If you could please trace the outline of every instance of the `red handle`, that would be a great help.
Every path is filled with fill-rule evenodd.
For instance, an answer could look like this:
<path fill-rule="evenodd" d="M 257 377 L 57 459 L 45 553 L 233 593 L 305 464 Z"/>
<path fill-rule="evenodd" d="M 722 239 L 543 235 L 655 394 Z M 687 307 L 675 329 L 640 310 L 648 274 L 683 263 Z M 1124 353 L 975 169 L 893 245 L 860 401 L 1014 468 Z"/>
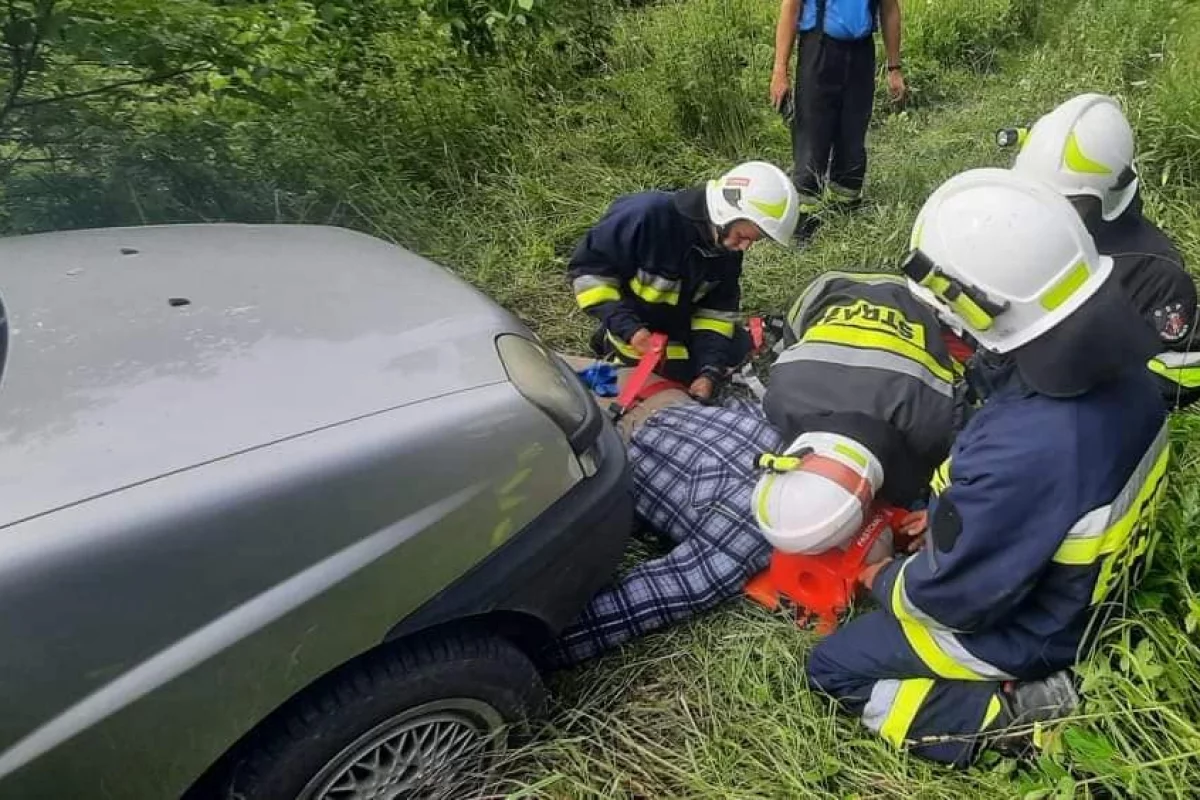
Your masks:
<path fill-rule="evenodd" d="M 618 396 L 616 403 L 622 412 L 627 411 L 636 399 L 665 355 L 667 340 L 666 334 L 654 332 L 651 336 L 651 344 L 650 351 L 642 356 L 632 376 Z"/>
<path fill-rule="evenodd" d="M 749 333 L 751 338 L 753 350 L 756 353 L 762 349 L 764 344 L 764 326 L 763 319 L 758 316 L 754 316 L 749 319 Z"/>

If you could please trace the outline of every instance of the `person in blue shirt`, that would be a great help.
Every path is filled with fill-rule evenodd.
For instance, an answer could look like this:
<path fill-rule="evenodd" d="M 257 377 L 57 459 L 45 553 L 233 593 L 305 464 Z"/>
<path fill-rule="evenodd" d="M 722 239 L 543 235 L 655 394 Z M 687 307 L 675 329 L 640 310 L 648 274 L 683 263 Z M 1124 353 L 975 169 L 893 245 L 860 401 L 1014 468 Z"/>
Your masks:
<path fill-rule="evenodd" d="M 978 347 L 966 374 L 984 403 L 971 415 L 933 479 L 923 550 L 912 555 L 875 563 L 861 577 L 882 608 L 856 619 L 814 647 L 807 665 L 808 680 L 888 742 L 926 758 L 963 768 L 988 746 L 1011 754 L 1028 750 L 1032 725 L 1070 715 L 1080 702 L 1068 671 L 1088 648 L 1108 609 L 1135 578 L 1153 533 L 1153 513 L 1165 485 L 1168 459 L 1167 412 L 1145 364 L 1159 344 L 1125 296 L 1110 257 L 1101 256 L 1070 201 L 1046 184 L 1007 170 L 977 168 L 952 177 L 931 195 L 914 223 L 912 249 L 903 269 L 918 297 L 961 325 Z"/>
<path fill-rule="evenodd" d="M 811 232 L 814 215 L 822 206 L 823 189 L 827 186 L 830 201 L 851 206 L 860 202 L 867 165 L 865 139 L 872 112 L 876 66 L 874 31 L 881 26 L 886 55 L 889 92 L 894 101 L 902 99 L 906 91 L 900 60 L 901 16 L 899 0 L 781 0 L 776 33 L 774 65 L 770 85 L 771 103 L 790 117 L 793 148 L 793 179 L 800 195 L 802 218 L 798 230 L 801 236 Z M 788 66 L 795 41 L 799 39 L 794 90 L 789 87 Z"/>

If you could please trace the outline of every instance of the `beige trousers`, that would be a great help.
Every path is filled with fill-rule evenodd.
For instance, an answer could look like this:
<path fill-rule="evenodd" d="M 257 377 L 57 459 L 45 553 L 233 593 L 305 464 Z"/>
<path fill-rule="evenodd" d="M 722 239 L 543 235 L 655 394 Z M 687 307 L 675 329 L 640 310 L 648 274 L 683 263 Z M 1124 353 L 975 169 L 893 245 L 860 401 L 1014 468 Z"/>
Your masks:
<path fill-rule="evenodd" d="M 646 399 L 637 402 L 616 424 L 621 440 L 628 444 L 636 430 L 651 416 L 658 411 L 668 407 L 697 402 L 687 392 L 673 388 L 661 391 Z M 565 362 L 574 370 L 581 370 L 596 364 L 596 359 L 559 353 Z M 617 389 L 618 393 L 623 389 L 634 372 L 634 368 L 619 366 L 617 370 Z M 607 413 L 609 406 L 616 401 L 616 397 L 605 397 L 593 394 L 601 409 Z"/>

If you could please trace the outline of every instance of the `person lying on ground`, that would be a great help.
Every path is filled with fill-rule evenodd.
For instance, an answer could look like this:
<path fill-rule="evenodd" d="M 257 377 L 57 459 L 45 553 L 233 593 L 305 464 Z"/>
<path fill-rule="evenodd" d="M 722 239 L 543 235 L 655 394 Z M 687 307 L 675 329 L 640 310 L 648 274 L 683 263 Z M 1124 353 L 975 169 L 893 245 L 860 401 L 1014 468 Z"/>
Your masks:
<path fill-rule="evenodd" d="M 1012 170 L 1046 182 L 1072 201 L 1095 241 L 1099 253 L 1112 257 L 1117 278 L 1142 316 L 1160 338 L 1163 350 L 1148 362 L 1166 402 L 1176 409 L 1200 400 L 1200 342 L 1196 335 L 1197 290 L 1177 247 L 1165 233 L 1143 215 L 1138 176 L 1134 168 L 1135 146 L 1133 129 L 1115 98 L 1090 92 L 1073 97 L 1040 118 L 1026 134 Z"/>
<path fill-rule="evenodd" d="M 740 307 L 740 279 L 745 251 L 765 236 L 788 246 L 799 213 L 797 192 L 785 173 L 765 162 L 747 162 L 705 185 L 673 192 L 649 191 L 619 197 L 578 243 L 567 268 L 577 305 L 600 324 L 590 342 L 596 357 L 613 356 L 631 365 L 649 350 L 652 333 L 661 332 L 669 337 L 665 375 L 686 385 L 696 397 L 710 397 L 717 382 L 750 352 L 749 335 L 734 324 Z"/>
<path fill-rule="evenodd" d="M 807 665 L 808 682 L 891 744 L 935 761 L 964 768 L 987 746 L 1016 755 L 1031 746 L 1030 725 L 1072 713 L 1080 701 L 1068 671 L 1093 640 L 1105 602 L 1119 595 L 1115 587 L 1136 578 L 1136 563 L 1149 544 L 1151 513 L 1163 489 L 1168 456 L 1166 409 L 1144 364 L 1159 344 L 1121 290 L 1111 259 L 1100 255 L 1071 202 L 1045 184 L 1008 170 L 980 169 L 956 175 L 932 193 L 918 216 L 904 273 L 978 344 L 967 377 L 983 400 L 953 443 L 949 459 L 934 475 L 924 547 L 919 553 L 867 566 L 861 578 L 882 607 L 850 622 L 814 647 Z"/>
<path fill-rule="evenodd" d="M 544 654 L 551 667 L 575 664 L 646 633 L 689 618 L 739 594 L 749 579 L 767 566 L 771 550 L 756 518 L 755 487 L 761 476 L 760 456 L 809 447 L 811 435 L 828 444 L 828 460 L 844 462 L 838 475 L 872 473 L 869 495 L 906 508 L 921 500 L 934 465 L 946 454 L 965 396 L 952 385 L 962 366 L 952 358 L 945 337 L 954 338 L 933 310 L 913 300 L 904 281 L 891 276 L 842 274 L 822 276 L 801 296 L 794 319 L 799 341 L 772 367 L 765 412 L 755 404 L 736 400 L 727 407 L 704 406 L 681 392 L 669 401 L 653 396 L 661 405 L 629 432 L 635 508 L 640 519 L 675 544 L 667 555 L 642 563 L 598 593 Z M 804 509 L 807 495 L 815 497 L 807 510 L 814 530 L 824 525 L 839 530 L 839 502 L 812 488 L 830 476 L 778 481 L 779 490 L 799 497 L 790 507 Z M 859 497 L 858 485 L 841 484 L 845 500 Z"/>

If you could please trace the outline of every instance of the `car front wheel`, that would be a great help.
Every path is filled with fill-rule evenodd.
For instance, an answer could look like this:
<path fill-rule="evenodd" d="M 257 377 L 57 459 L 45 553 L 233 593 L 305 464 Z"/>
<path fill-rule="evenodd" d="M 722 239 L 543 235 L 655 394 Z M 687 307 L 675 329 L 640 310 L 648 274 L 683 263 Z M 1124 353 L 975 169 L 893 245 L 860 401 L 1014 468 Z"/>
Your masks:
<path fill-rule="evenodd" d="M 465 797 L 485 779 L 510 730 L 544 711 L 546 692 L 539 675 L 527 656 L 506 640 L 489 636 L 457 634 L 394 649 L 384 648 L 338 671 L 292 702 L 283 714 L 257 736 L 246 757 L 239 759 L 221 796 L 241 800 L 396 800 L 400 798 Z"/>

